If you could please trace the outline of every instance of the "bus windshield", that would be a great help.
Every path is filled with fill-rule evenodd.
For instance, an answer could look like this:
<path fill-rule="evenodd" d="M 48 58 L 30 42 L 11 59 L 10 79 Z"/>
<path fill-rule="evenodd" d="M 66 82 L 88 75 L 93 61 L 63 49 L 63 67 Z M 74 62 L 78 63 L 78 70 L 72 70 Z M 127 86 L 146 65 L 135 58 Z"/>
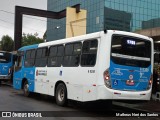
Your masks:
<path fill-rule="evenodd" d="M 147 40 L 142 39 L 128 36 L 118 35 L 113 35 L 112 39 L 111 54 L 111 59 L 114 63 L 122 65 L 132 66 L 137 67 L 148 67 L 151 63 L 151 42 Z"/>
<path fill-rule="evenodd" d="M 0 52 L 0 63 L 9 63 L 11 60 L 11 54 L 10 53 Z"/>

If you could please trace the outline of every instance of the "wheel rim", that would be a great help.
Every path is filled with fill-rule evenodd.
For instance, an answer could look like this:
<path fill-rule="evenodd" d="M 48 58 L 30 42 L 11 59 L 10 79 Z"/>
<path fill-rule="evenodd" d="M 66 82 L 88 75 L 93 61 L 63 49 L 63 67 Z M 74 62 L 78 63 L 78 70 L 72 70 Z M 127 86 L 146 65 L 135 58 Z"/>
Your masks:
<path fill-rule="evenodd" d="M 58 99 L 59 101 L 63 101 L 64 99 L 64 89 L 62 87 L 58 92 Z"/>

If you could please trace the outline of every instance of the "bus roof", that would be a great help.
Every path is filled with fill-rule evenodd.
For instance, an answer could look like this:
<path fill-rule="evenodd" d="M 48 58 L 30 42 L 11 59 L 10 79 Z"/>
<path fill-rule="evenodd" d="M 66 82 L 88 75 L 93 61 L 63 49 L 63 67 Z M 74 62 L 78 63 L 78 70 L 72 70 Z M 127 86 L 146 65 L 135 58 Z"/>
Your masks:
<path fill-rule="evenodd" d="M 35 44 L 33 45 L 25 46 L 20 48 L 18 51 L 25 51 L 25 50 L 37 48 L 39 44 Z"/>
<path fill-rule="evenodd" d="M 102 33 L 103 35 L 104 33 L 104 31 L 100 31 L 98 32 L 92 33 L 79 36 L 78 36 L 67 38 L 57 40 L 45 42 L 45 43 L 36 44 L 27 46 L 25 46 L 19 49 L 19 51 L 24 51 L 30 49 L 38 48 L 39 47 L 50 46 L 52 44 L 62 44 L 68 42 L 74 42 L 78 40 L 88 39 L 97 38 L 95 37 L 100 37 Z M 120 34 L 129 35 L 146 39 L 150 39 L 151 41 L 151 38 L 146 36 L 135 33 L 123 31 L 115 30 L 107 30 L 106 34 L 110 33 L 113 34 L 111 33 L 116 34 Z"/>

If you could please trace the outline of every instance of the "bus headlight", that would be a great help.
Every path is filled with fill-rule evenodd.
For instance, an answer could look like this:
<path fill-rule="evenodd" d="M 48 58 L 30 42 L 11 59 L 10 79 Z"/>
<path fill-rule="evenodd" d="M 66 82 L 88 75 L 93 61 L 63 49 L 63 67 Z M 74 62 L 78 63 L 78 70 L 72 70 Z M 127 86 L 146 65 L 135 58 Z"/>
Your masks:
<path fill-rule="evenodd" d="M 106 87 L 111 88 L 111 83 L 109 70 L 107 70 L 109 69 L 105 70 L 103 76 L 104 76 L 104 80 Z"/>
<path fill-rule="evenodd" d="M 151 74 L 150 79 L 148 82 L 148 85 L 147 89 L 150 89 L 152 87 L 153 77 Z"/>

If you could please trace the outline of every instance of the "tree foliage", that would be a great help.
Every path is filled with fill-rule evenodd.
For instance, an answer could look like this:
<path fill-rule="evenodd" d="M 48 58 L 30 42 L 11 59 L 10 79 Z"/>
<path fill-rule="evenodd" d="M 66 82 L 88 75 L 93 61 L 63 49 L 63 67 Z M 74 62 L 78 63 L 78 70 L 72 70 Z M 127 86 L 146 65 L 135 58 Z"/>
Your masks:
<path fill-rule="evenodd" d="M 33 45 L 31 44 L 36 44 L 44 42 L 45 41 L 41 38 L 39 38 L 37 33 L 33 34 L 27 34 L 23 33 L 22 38 L 22 46 Z M 3 35 L 0 42 L 1 46 L 0 47 L 1 50 L 11 52 L 9 51 L 13 51 L 14 47 L 14 42 L 12 38 L 8 35 Z"/>
<path fill-rule="evenodd" d="M 9 51 L 13 51 L 14 43 L 12 38 L 8 35 L 3 35 L 1 41 L 1 50 L 11 52 Z"/>
<path fill-rule="evenodd" d="M 41 38 L 39 38 L 37 33 L 33 34 L 35 35 L 29 34 L 27 34 L 23 33 L 22 38 L 22 46 L 33 45 L 31 44 L 36 44 L 44 42 L 45 41 Z"/>

